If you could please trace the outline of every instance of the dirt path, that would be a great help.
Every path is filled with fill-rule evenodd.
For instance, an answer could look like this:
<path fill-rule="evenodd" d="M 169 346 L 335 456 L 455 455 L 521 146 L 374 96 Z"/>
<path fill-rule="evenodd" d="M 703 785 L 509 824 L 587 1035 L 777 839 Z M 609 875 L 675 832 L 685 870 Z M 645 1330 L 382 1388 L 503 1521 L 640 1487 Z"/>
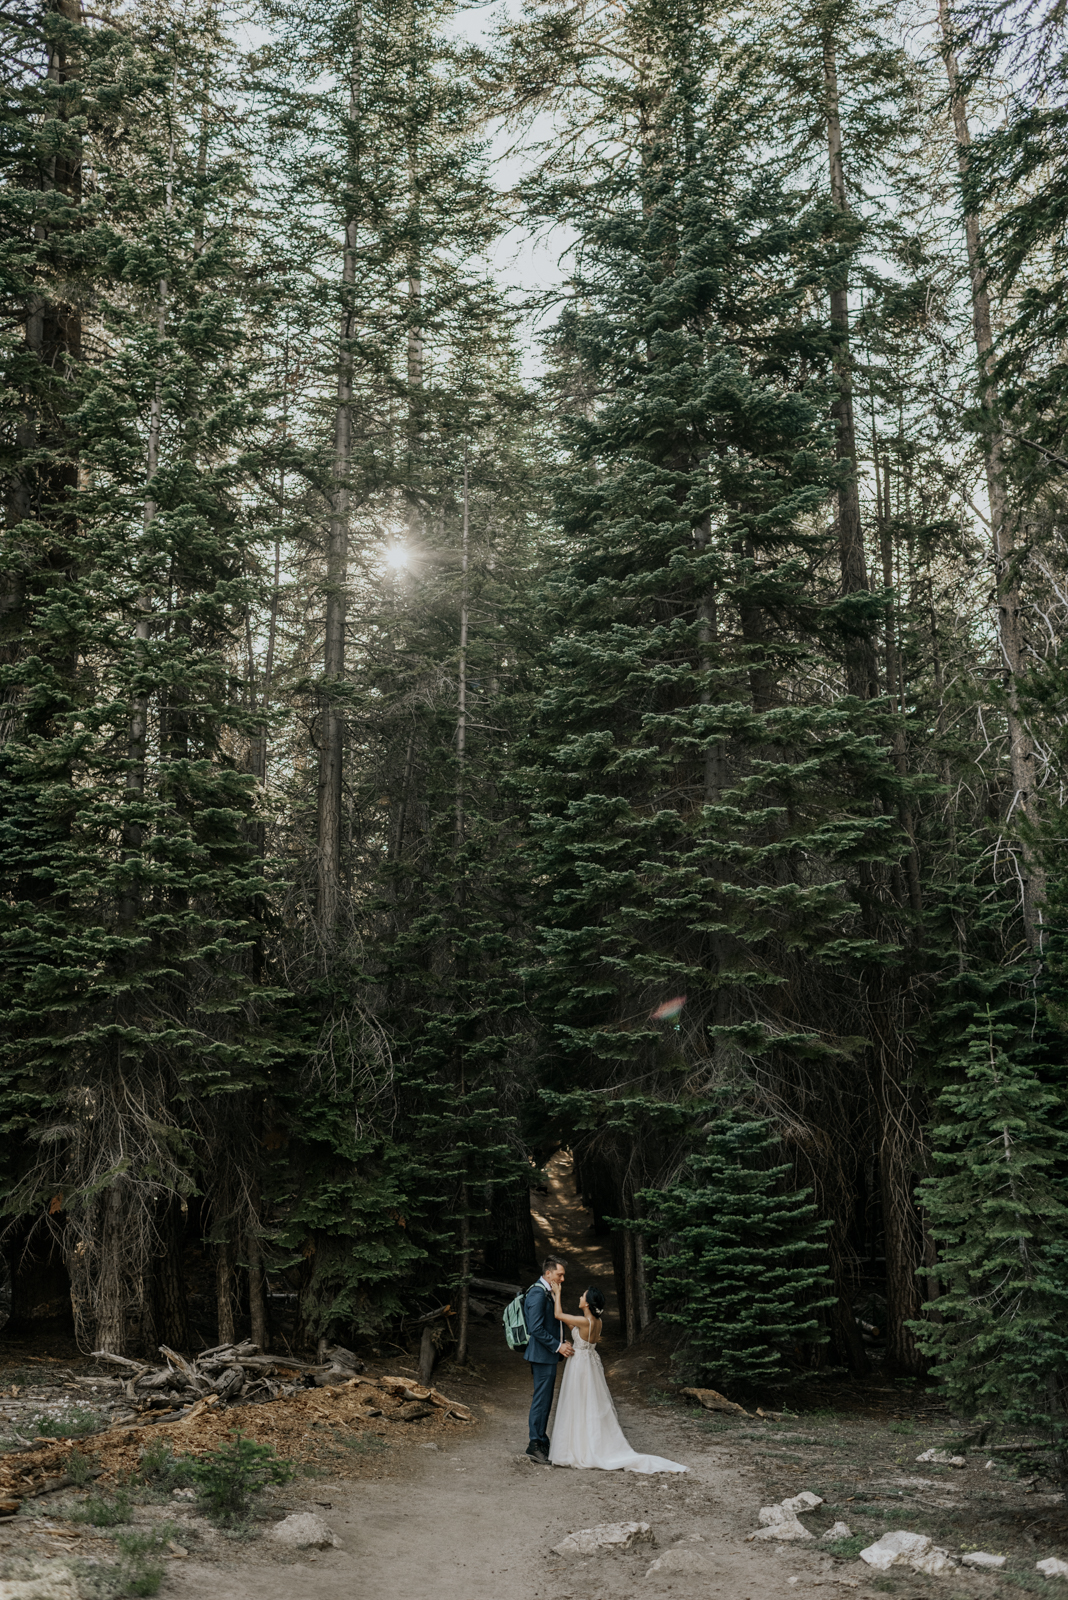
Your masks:
<path fill-rule="evenodd" d="M 226 1551 L 221 1563 L 173 1562 L 164 1593 L 176 1600 L 336 1600 L 381 1596 L 394 1600 L 499 1600 L 512 1593 L 533 1600 L 582 1595 L 582 1600 L 617 1600 L 633 1594 L 671 1593 L 677 1599 L 771 1600 L 817 1581 L 836 1584 L 845 1571 L 827 1556 L 798 1546 L 747 1545 L 744 1537 L 755 1526 L 760 1490 L 755 1468 L 684 1415 L 636 1403 L 622 1387 L 617 1394 L 621 1421 L 635 1449 L 687 1462 L 690 1473 L 657 1477 L 539 1468 L 523 1457 L 531 1382 L 525 1362 L 508 1352 L 496 1327 L 480 1330 L 475 1352 L 483 1382 L 462 1391 L 483 1418 L 477 1430 L 440 1449 L 411 1449 L 390 1478 L 357 1483 L 314 1484 L 284 1491 L 288 1507 L 318 1510 L 343 1542 L 342 1549 L 279 1558 L 268 1539 Z M 571 1297 L 592 1280 L 612 1290 L 605 1247 L 591 1235 L 590 1217 L 572 1200 L 566 1161 L 553 1163 L 550 1193 L 533 1197 L 541 1242 L 568 1254 Z M 602 1523 L 634 1520 L 651 1523 L 657 1545 L 583 1560 L 557 1558 L 551 1548 L 570 1532 Z M 668 1569 L 646 1576 L 653 1561 L 677 1547 Z"/>

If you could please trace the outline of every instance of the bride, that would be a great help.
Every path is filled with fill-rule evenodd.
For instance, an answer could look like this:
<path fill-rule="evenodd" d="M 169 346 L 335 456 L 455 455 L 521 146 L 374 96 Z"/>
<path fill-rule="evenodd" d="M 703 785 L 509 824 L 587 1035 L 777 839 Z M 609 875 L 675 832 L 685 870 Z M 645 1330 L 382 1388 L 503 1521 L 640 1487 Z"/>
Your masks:
<path fill-rule="evenodd" d="M 638 1454 L 631 1449 L 619 1425 L 597 1348 L 601 1336 L 604 1295 L 592 1286 L 579 1299 L 580 1316 L 569 1316 L 562 1310 L 560 1284 L 554 1284 L 555 1316 L 573 1330 L 574 1354 L 566 1361 L 548 1458 L 553 1465 L 610 1470 L 623 1469 L 644 1474 L 687 1471 L 687 1467 L 656 1456 Z"/>

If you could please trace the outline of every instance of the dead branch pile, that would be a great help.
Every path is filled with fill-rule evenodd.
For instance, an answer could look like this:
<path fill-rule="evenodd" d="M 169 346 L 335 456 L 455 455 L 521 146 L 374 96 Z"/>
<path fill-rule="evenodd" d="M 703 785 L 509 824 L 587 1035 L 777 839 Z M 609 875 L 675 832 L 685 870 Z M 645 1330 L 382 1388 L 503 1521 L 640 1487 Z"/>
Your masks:
<path fill-rule="evenodd" d="M 164 1344 L 158 1349 L 165 1362 L 161 1365 L 138 1361 L 103 1350 L 93 1352 L 94 1359 L 121 1367 L 127 1375 L 124 1386 L 127 1399 L 140 1411 L 153 1410 L 168 1412 L 187 1409 L 212 1396 L 225 1405 L 256 1403 L 298 1393 L 302 1388 L 343 1384 L 364 1370 L 364 1363 L 344 1347 L 320 1345 L 318 1362 L 312 1363 L 289 1356 L 262 1353 L 257 1345 L 247 1341 L 210 1348 L 188 1360 Z"/>
<path fill-rule="evenodd" d="M 368 1431 L 386 1439 L 420 1438 L 449 1424 L 474 1422 L 470 1408 L 404 1376 L 350 1376 L 340 1382 L 289 1390 L 265 1404 L 251 1406 L 240 1422 L 240 1431 L 256 1441 L 273 1445 L 281 1456 L 296 1460 L 314 1459 L 317 1429 L 324 1425 L 348 1436 Z M 160 1415 L 149 1410 L 138 1423 L 118 1426 L 75 1440 L 38 1439 L 31 1448 L 0 1455 L 0 1515 L 13 1515 L 22 1501 L 72 1486 L 68 1460 L 73 1450 L 94 1458 L 94 1475 L 110 1480 L 135 1470 L 148 1439 L 164 1438 L 178 1454 L 200 1455 L 214 1449 L 232 1436 L 236 1422 L 222 1393 L 215 1391 L 198 1398 L 191 1406 Z M 314 1378 L 317 1367 L 301 1364 Z"/>

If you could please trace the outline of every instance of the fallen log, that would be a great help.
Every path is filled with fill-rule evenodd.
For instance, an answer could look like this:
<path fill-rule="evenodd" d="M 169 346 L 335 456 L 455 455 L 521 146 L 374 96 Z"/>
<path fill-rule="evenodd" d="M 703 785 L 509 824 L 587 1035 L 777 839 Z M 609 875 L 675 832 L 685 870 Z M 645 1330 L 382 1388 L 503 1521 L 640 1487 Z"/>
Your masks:
<path fill-rule="evenodd" d="M 523 1293 L 522 1285 L 506 1283 L 481 1277 L 472 1277 L 468 1280 L 469 1286 L 500 1294 L 511 1300 L 517 1295 Z"/>

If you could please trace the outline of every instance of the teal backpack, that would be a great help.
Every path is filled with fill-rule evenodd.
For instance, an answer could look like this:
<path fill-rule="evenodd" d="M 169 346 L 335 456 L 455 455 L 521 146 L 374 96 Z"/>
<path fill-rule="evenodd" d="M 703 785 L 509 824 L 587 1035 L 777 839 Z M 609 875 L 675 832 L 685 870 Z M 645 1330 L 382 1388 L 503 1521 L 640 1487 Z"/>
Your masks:
<path fill-rule="evenodd" d="M 523 1351 L 529 1342 L 529 1335 L 526 1324 L 524 1309 L 525 1292 L 521 1292 L 508 1304 L 503 1313 L 503 1321 L 505 1336 L 509 1349 Z"/>

